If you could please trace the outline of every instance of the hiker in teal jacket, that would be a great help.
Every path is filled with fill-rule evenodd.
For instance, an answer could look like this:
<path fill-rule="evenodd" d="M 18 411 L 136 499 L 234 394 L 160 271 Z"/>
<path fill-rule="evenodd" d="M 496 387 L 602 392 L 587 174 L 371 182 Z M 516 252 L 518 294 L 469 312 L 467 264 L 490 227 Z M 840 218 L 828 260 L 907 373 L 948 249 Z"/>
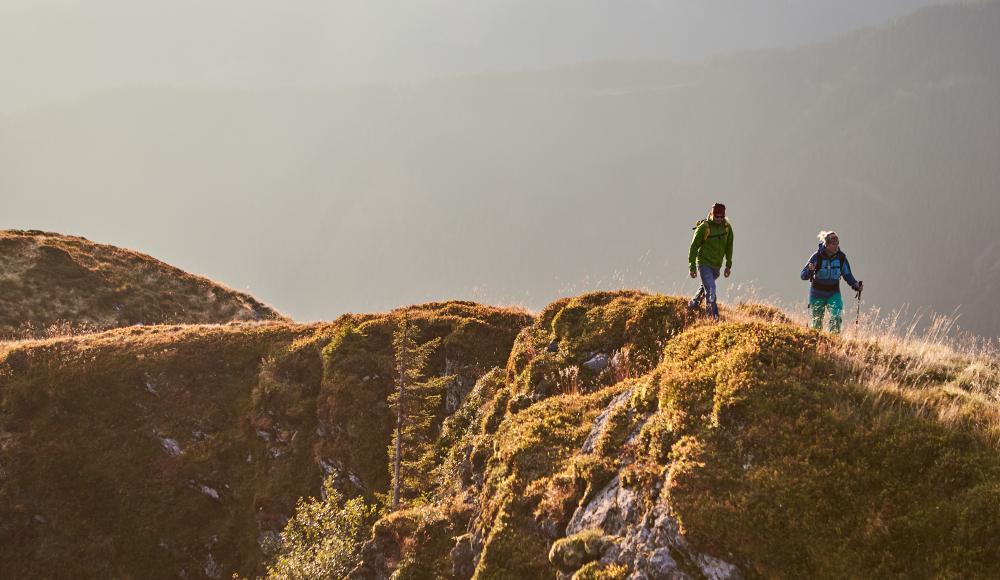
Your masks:
<path fill-rule="evenodd" d="M 702 284 L 697 293 L 689 303 L 689 309 L 695 311 L 699 308 L 703 297 L 706 302 L 706 313 L 715 319 L 719 319 L 716 284 L 725 259 L 724 276 L 728 278 L 731 274 L 733 247 L 733 236 L 732 225 L 726 218 L 724 203 L 715 203 L 706 220 L 702 220 L 696 225 L 689 251 L 689 271 L 692 278 L 700 275 Z"/>
<path fill-rule="evenodd" d="M 843 303 L 840 291 L 840 278 L 844 279 L 852 289 L 859 293 L 863 290 L 863 282 L 855 280 L 846 256 L 840 249 L 838 234 L 832 231 L 821 231 L 818 236 L 821 242 L 817 251 L 811 256 L 800 274 L 801 279 L 811 281 L 809 302 L 812 318 L 812 327 L 817 330 L 822 330 L 824 314 L 828 307 L 830 313 L 829 330 L 833 333 L 841 332 Z"/>

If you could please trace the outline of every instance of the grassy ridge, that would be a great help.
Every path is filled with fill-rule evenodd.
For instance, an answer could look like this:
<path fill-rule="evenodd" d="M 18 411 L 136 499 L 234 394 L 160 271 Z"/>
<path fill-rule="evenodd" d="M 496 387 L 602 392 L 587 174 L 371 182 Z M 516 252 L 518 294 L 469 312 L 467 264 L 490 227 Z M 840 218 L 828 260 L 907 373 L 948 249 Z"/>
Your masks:
<path fill-rule="evenodd" d="M 0 231 L 0 339 L 19 338 L 38 338 L 58 334 L 99 330 L 137 324 L 222 323 L 231 321 L 284 320 L 283 316 L 250 296 L 225 287 L 208 279 L 192 275 L 145 255 L 117 247 L 93 243 L 83 238 L 36 231 Z"/>
<path fill-rule="evenodd" d="M 733 558 L 746 570 L 765 577 L 896 577 L 985 577 L 996 571 L 1000 550 L 994 539 L 1000 531 L 1000 460 L 990 436 L 973 423 L 944 425 L 904 398 L 874 400 L 846 365 L 823 355 L 824 343 L 842 340 L 787 326 L 755 323 L 736 323 L 692 330 L 669 344 L 663 365 L 650 377 L 661 421 L 651 423 L 646 438 L 659 444 L 645 447 L 664 466 L 665 492 L 690 540 L 708 552 Z"/>
<path fill-rule="evenodd" d="M 795 325 L 774 308 L 744 304 L 725 311 L 726 322 L 718 325 L 685 319 L 682 300 L 631 292 L 590 294 L 553 303 L 518 339 L 505 372 L 488 374 L 446 426 L 448 457 L 438 503 L 408 512 L 407 521 L 419 521 L 421 510 L 469 531 L 453 545 L 429 534 L 376 526 L 383 553 L 393 553 L 400 577 L 421 577 L 410 570 L 435 569 L 457 578 L 555 578 L 575 537 L 561 542 L 571 516 L 609 482 L 618 481 L 648 509 L 666 504 L 692 550 L 726 560 L 748 577 L 993 577 L 998 573 L 1000 518 L 1000 458 L 996 417 L 999 371 L 995 360 L 919 346 L 916 339 L 898 342 L 824 335 Z M 632 570 L 612 557 L 606 562 L 575 561 L 576 578 L 624 578 Z M 658 345 L 661 355 L 630 366 L 620 352 L 642 352 L 643 343 Z M 577 368 L 600 352 L 611 354 L 609 366 L 597 373 Z M 598 529 L 590 534 L 606 547 L 623 541 Z M 694 563 L 677 555 L 683 569 L 695 578 L 701 574 Z"/>
<path fill-rule="evenodd" d="M 317 494 L 322 476 L 331 475 L 345 495 L 377 496 L 388 488 L 387 448 L 393 421 L 384 402 L 392 387 L 392 334 L 404 314 L 417 324 L 423 340 L 442 338 L 430 372 L 458 376 L 438 412 L 435 487 L 377 522 L 353 578 L 555 578 L 560 570 L 577 578 L 624 578 L 632 563 L 613 554 L 630 529 L 592 529 L 571 536 L 566 528 L 577 510 L 597 500 L 602 489 L 617 482 L 644 511 L 666 506 L 691 552 L 722 559 L 749 577 L 994 577 L 1000 570 L 1000 436 L 1000 366 L 992 354 L 869 336 L 831 336 L 804 329 L 771 307 L 749 304 L 726 308 L 720 325 L 688 317 L 683 298 L 621 291 L 592 293 L 555 302 L 536 316 L 464 302 L 433 303 L 378 315 L 347 315 L 331 323 L 156 327 L 8 345 L 0 350 L 0 557 L 14 577 L 46 576 L 63 569 L 77 576 L 208 577 L 261 572 L 262 544 L 281 528 L 298 496 Z M 697 560 L 677 554 L 682 569 L 697 578 Z"/>

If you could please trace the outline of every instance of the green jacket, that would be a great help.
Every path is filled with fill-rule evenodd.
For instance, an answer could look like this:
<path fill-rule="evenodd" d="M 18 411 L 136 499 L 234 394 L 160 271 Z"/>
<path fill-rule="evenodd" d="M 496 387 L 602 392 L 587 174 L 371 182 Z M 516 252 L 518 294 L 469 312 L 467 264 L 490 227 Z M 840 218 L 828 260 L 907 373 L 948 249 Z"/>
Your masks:
<path fill-rule="evenodd" d="M 727 219 L 723 225 L 717 225 L 710 221 L 704 221 L 699 224 L 693 236 L 689 252 L 689 267 L 691 271 L 695 271 L 697 265 L 704 264 L 717 268 L 721 268 L 725 257 L 727 269 L 732 267 L 733 242 L 733 232 L 731 223 Z"/>

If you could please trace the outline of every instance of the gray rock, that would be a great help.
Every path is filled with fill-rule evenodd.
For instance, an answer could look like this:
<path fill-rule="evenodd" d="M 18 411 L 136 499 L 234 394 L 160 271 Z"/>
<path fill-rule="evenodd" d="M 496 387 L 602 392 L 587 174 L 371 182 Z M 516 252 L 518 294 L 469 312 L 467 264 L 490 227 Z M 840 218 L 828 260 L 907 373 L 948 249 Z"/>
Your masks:
<path fill-rule="evenodd" d="M 210 552 L 207 556 L 203 570 L 206 577 L 211 578 L 221 578 L 222 574 L 222 568 L 215 560 L 212 554 Z"/>
<path fill-rule="evenodd" d="M 621 486 L 617 476 L 600 491 L 585 505 L 579 507 L 574 513 L 566 529 L 566 535 L 572 535 L 591 528 L 601 528 L 606 534 L 621 535 L 626 531 L 627 522 L 635 520 L 641 507 L 640 499 L 636 493 Z"/>
<path fill-rule="evenodd" d="M 183 453 L 178 443 L 175 439 L 162 437 L 161 436 L 160 441 L 161 445 L 168 454 L 173 457 L 179 456 Z"/>
<path fill-rule="evenodd" d="M 604 353 L 598 353 L 582 364 L 584 367 L 593 372 L 599 372 L 606 368 L 610 363 L 610 357 Z"/>
<path fill-rule="evenodd" d="M 468 580 L 472 578 L 475 570 L 475 554 L 471 540 L 471 534 L 466 534 L 456 539 L 456 544 L 450 553 L 453 569 L 453 575 L 456 580 Z"/>
<path fill-rule="evenodd" d="M 619 406 L 627 403 L 631 397 L 634 391 L 634 387 L 617 395 L 600 414 L 595 421 L 582 447 L 583 454 L 589 454 L 593 453 L 597 440 L 602 432 L 609 417 Z"/>
<path fill-rule="evenodd" d="M 743 576 L 735 565 L 696 550 L 680 532 L 679 524 L 673 516 L 666 494 L 658 491 L 659 487 L 641 492 L 623 487 L 620 472 L 607 485 L 578 507 L 567 526 L 566 536 L 572 536 L 586 529 L 597 528 L 610 535 L 620 538 L 615 548 L 604 553 L 600 562 L 626 564 L 634 571 L 630 578 L 635 580 L 646 579 L 682 580 L 692 578 L 686 570 L 710 580 L 742 580 Z M 631 389 L 615 397 L 595 421 L 582 449 L 583 453 L 592 453 L 594 445 L 611 413 L 620 405 L 627 403 L 631 394 Z M 645 500 L 650 490 L 657 498 L 650 508 Z M 632 437 L 641 429 L 647 418 L 637 428 Z"/>
<path fill-rule="evenodd" d="M 318 463 L 323 475 L 324 479 L 331 477 L 334 479 L 334 488 L 350 497 L 358 493 L 367 494 L 371 492 L 361 478 L 354 473 L 344 467 L 342 463 L 334 459 L 319 459 Z M 321 492 L 323 499 L 326 499 L 326 492 L 324 488 Z"/>
<path fill-rule="evenodd" d="M 452 414 L 460 407 L 462 403 L 475 386 L 476 379 L 455 374 L 454 379 L 450 382 L 445 391 L 445 406 L 447 414 Z M 446 374 L 451 374 L 451 371 L 446 371 Z"/>
<path fill-rule="evenodd" d="M 670 554 L 669 548 L 658 548 L 652 554 L 649 559 L 649 570 L 653 578 L 676 579 L 680 580 L 689 578 L 689 576 L 680 570 L 677 563 Z"/>

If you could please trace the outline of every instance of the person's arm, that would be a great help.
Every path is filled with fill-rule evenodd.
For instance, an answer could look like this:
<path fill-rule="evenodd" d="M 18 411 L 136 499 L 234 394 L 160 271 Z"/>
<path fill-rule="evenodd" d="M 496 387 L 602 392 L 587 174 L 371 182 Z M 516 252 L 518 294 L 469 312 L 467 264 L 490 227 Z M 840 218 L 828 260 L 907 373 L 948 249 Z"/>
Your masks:
<path fill-rule="evenodd" d="M 801 271 L 800 276 L 802 280 L 809 280 L 813 271 L 814 271 L 816 266 L 819 254 L 817 251 L 809 259 L 806 264 Z M 810 269 L 809 265 L 813 265 L 813 269 Z"/>
<path fill-rule="evenodd" d="M 733 229 L 731 224 L 729 224 L 729 234 L 725 254 L 726 264 L 725 266 L 727 270 L 732 269 L 732 262 L 734 243 L 734 234 Z"/>
<path fill-rule="evenodd" d="M 703 224 L 695 230 L 689 250 L 689 271 L 693 272 L 696 271 L 696 260 L 698 251 L 703 243 L 704 239 L 704 229 L 708 224 Z"/>
<path fill-rule="evenodd" d="M 859 282 L 856 280 L 851 271 L 850 265 L 845 255 L 843 258 L 842 277 L 847 281 L 851 288 L 856 291 L 860 289 Z"/>

